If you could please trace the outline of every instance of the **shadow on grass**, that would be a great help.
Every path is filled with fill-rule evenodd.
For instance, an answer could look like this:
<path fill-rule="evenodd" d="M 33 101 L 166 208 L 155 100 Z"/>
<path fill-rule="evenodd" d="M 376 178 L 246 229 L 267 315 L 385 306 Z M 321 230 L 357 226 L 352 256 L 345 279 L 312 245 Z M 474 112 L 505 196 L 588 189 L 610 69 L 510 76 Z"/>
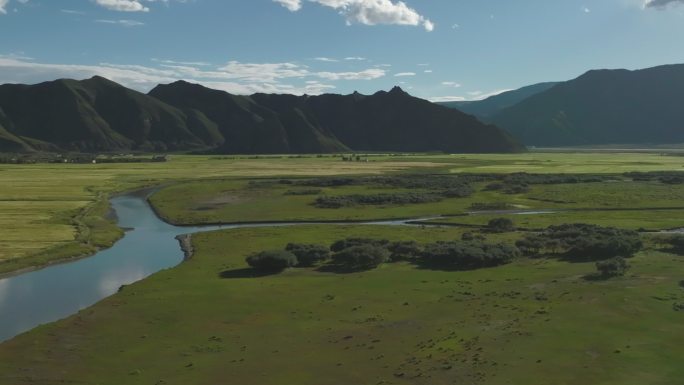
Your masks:
<path fill-rule="evenodd" d="M 280 274 L 283 270 L 260 270 L 249 268 L 242 268 L 244 269 L 228 270 L 224 271 L 219 274 L 219 277 L 225 279 L 235 279 L 256 278 L 260 278 Z"/>
<path fill-rule="evenodd" d="M 315 271 L 324 273 L 345 274 L 351 274 L 356 273 L 363 272 L 375 269 L 375 267 L 370 268 L 366 267 L 351 267 L 342 265 L 326 264 L 315 269 Z"/>

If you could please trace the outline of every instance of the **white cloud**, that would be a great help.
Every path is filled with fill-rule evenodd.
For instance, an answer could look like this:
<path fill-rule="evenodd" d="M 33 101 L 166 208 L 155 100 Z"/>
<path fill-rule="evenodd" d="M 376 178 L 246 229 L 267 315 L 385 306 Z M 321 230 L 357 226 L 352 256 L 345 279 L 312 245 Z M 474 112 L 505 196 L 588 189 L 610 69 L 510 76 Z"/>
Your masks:
<path fill-rule="evenodd" d="M 302 8 L 301 0 L 272 0 L 277 3 L 278 3 L 289 10 L 293 12 L 297 11 Z"/>
<path fill-rule="evenodd" d="M 386 0 L 309 0 L 309 1 L 326 7 L 333 8 L 345 17 L 347 24 L 357 23 L 367 25 L 394 25 L 421 26 L 427 31 L 434 31 L 435 25 L 433 22 L 410 7 L 404 1 Z M 272 0 L 292 11 L 299 11 L 302 7 L 302 0 Z"/>
<path fill-rule="evenodd" d="M 433 70 L 427 69 L 429 70 L 424 70 L 424 73 L 433 73 Z"/>
<path fill-rule="evenodd" d="M 344 60 L 349 61 L 363 61 L 367 60 L 366 58 L 362 57 L 355 57 L 351 56 L 353 57 L 345 57 Z"/>
<path fill-rule="evenodd" d="M 456 88 L 460 88 L 461 86 L 461 84 L 456 82 L 450 81 L 445 81 L 441 83 L 444 86 Z"/>
<path fill-rule="evenodd" d="M 82 79 L 98 75 L 145 93 L 158 84 L 184 80 L 237 94 L 268 93 L 318 94 L 337 87 L 323 82 L 327 81 L 372 80 L 386 75 L 385 70 L 374 68 L 356 72 L 313 72 L 309 67 L 292 63 L 244 63 L 232 61 L 221 67 L 209 69 L 207 63 L 179 62 L 168 60 L 156 60 L 158 67 L 104 63 L 97 65 L 86 65 L 39 63 L 31 59 L 13 55 L 0 55 L 0 83 L 34 83 L 62 78 Z"/>
<path fill-rule="evenodd" d="M 316 76 L 329 80 L 371 80 L 383 77 L 387 74 L 385 70 L 374 68 L 376 69 L 369 69 L 357 72 L 320 72 L 316 73 Z"/>
<path fill-rule="evenodd" d="M 141 0 L 95 0 L 96 3 L 101 6 L 110 10 L 126 12 L 148 12 L 149 8 L 145 7 L 141 2 Z"/>
<path fill-rule="evenodd" d="M 684 0 L 646 0 L 644 4 L 644 8 L 664 8 L 668 6 L 669 5 L 684 4 Z"/>
<path fill-rule="evenodd" d="M 339 60 L 331 58 L 325 57 L 317 57 L 313 59 L 317 61 L 328 62 L 338 62 Z"/>
<path fill-rule="evenodd" d="M 9 0 L 0 0 L 0 12 L 1 14 L 5 14 L 7 13 L 6 9 L 7 3 L 8 5 Z"/>
<path fill-rule="evenodd" d="M 429 98 L 430 101 L 435 103 L 444 102 L 463 101 L 467 101 L 465 100 L 467 99 L 462 96 L 436 96 L 438 97 L 433 97 Z"/>
<path fill-rule="evenodd" d="M 582 11 L 585 13 L 591 13 L 591 9 L 585 6 L 586 7 L 582 7 Z"/>
<path fill-rule="evenodd" d="M 481 91 L 475 91 L 467 92 L 468 97 L 462 96 L 463 95 L 455 96 L 450 95 L 448 96 L 437 96 L 429 98 L 430 101 L 435 102 L 463 101 L 477 101 L 486 99 L 490 97 L 495 96 L 508 91 L 511 91 L 511 89 L 501 89 L 485 93 Z"/>
<path fill-rule="evenodd" d="M 68 9 L 61 9 L 60 11 L 63 13 L 75 15 L 85 15 L 85 12 L 81 11 L 74 10 Z"/>
<path fill-rule="evenodd" d="M 395 77 L 405 77 L 416 76 L 416 73 L 414 72 L 402 72 L 394 74 Z"/>
<path fill-rule="evenodd" d="M 94 21 L 98 23 L 110 24 L 121 25 L 119 26 L 129 27 L 142 26 L 146 24 L 144 23 L 139 21 L 124 19 L 117 20 L 103 19 L 99 19 Z"/>

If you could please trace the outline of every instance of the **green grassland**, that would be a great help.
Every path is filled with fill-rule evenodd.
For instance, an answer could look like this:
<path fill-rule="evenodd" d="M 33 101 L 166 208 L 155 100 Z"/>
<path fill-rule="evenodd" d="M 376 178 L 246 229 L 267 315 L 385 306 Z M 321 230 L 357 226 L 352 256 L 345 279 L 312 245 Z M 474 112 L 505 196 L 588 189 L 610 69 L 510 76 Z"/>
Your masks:
<path fill-rule="evenodd" d="M 43 265 L 56 260 L 88 254 L 100 247 L 108 246 L 121 235 L 112 221 L 106 219 L 106 200 L 113 193 L 149 186 L 184 181 L 209 179 L 379 174 L 403 172 L 419 173 L 452 172 L 514 172 L 557 173 L 561 172 L 586 173 L 617 173 L 627 171 L 684 170 L 684 158 L 657 154 L 631 153 L 529 153 L 506 155 L 376 155 L 369 157 L 370 162 L 342 162 L 338 156 L 263 156 L 221 157 L 176 155 L 167 163 L 112 164 L 89 164 L 85 165 L 63 164 L 0 165 L 0 226 L 6 230 L 0 241 L 0 274 L 25 268 Z M 267 220 L 283 218 L 303 219 L 352 220 L 356 219 L 410 217 L 459 213 L 473 202 L 466 199 L 449 199 L 437 204 L 413 205 L 400 208 L 364 209 L 331 210 L 326 213 L 311 210 L 306 197 L 264 196 L 258 204 L 248 200 L 238 208 L 229 207 L 193 212 L 192 201 L 175 200 L 167 204 L 162 213 L 179 222 Z M 550 206 L 522 197 L 504 197 L 516 204 L 531 207 Z M 213 199 L 206 193 L 179 189 L 179 193 L 188 194 L 198 199 Z M 479 196 L 486 201 L 504 198 Z M 227 190 L 234 181 L 224 181 Z M 211 183 L 210 192 L 217 192 Z"/>
<path fill-rule="evenodd" d="M 318 196 L 338 196 L 342 195 L 417 192 L 429 192 L 429 190 L 400 188 L 372 185 L 358 185 L 318 188 L 321 192 L 311 195 L 288 195 L 288 192 L 311 188 L 288 184 L 266 183 L 250 184 L 248 180 L 225 180 L 197 181 L 178 184 L 163 189 L 151 196 L 151 202 L 163 218 L 177 224 L 220 223 L 274 221 L 357 221 L 375 219 L 414 218 L 436 216 L 456 216 L 452 218 L 439 219 L 438 223 L 486 224 L 488 220 L 501 215 L 461 216 L 474 210 L 473 204 L 502 204 L 511 209 L 534 210 L 581 210 L 547 215 L 512 216 L 524 227 L 542 228 L 552 224 L 575 222 L 587 222 L 627 228 L 665 229 L 684 227 L 684 185 L 672 185 L 651 181 L 614 180 L 605 182 L 544 185 L 532 185 L 529 192 L 510 195 L 495 191 L 484 191 L 485 183 L 472 184 L 476 191 L 472 196 L 464 198 L 447 198 L 437 202 L 397 205 L 360 205 L 333 209 L 316 207 L 313 203 Z M 671 210 L 650 210 L 666 208 Z"/>
<path fill-rule="evenodd" d="M 684 374 L 681 358 L 684 350 L 680 336 L 684 333 L 683 313 L 674 311 L 673 304 L 684 300 L 679 281 L 684 279 L 684 258 L 646 249 L 630 260 L 633 267 L 627 276 L 606 281 L 589 281 L 583 277 L 594 270 L 593 263 L 570 263 L 544 259 L 523 259 L 502 267 L 472 271 L 450 272 L 422 269 L 405 263 L 387 264 L 371 271 L 348 274 L 325 273 L 311 269 L 290 269 L 281 274 L 249 278 L 244 273 L 244 257 L 252 252 L 282 247 L 289 242 L 329 243 L 348 236 L 414 240 L 422 242 L 459 239 L 463 229 L 366 226 L 308 226 L 296 228 L 239 229 L 195 235 L 196 257 L 176 268 L 160 272 L 67 319 L 35 329 L 0 346 L 0 383 L 17 385 L 66 383 L 103 384 L 242 384 L 246 385 L 449 384 L 597 384 L 610 385 L 677 384 Z M 511 241 L 515 234 L 488 236 Z"/>
<path fill-rule="evenodd" d="M 113 193 L 176 181 L 200 178 L 277 176 L 359 174 L 375 174 L 401 171 L 405 169 L 428 168 L 436 166 L 431 162 L 419 163 L 388 160 L 383 162 L 360 163 L 341 162 L 336 158 L 285 158 L 265 157 L 257 159 L 225 159 L 217 157 L 191 156 L 172 156 L 170 162 L 162 163 L 108 164 L 56 164 L 0 165 L 0 225 L 4 230 L 4 234 L 0 239 L 0 274 L 25 268 L 44 265 L 53 261 L 90 254 L 98 248 L 107 246 L 120 237 L 121 232 L 112 221 L 107 219 L 107 199 Z"/>

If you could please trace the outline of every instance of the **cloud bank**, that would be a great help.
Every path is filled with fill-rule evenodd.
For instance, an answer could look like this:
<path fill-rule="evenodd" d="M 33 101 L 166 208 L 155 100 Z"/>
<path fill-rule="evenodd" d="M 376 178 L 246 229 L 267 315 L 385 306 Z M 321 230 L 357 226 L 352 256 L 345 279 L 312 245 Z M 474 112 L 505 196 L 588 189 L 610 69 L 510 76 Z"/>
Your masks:
<path fill-rule="evenodd" d="M 646 0 L 645 4 L 644 5 L 645 8 L 663 8 L 669 5 L 682 4 L 684 4 L 684 0 Z"/>
<path fill-rule="evenodd" d="M 92 65 L 41 63 L 31 59 L 17 56 L 0 56 L 0 83 L 34 83 L 62 78 L 82 79 L 98 75 L 145 93 L 158 84 L 184 80 L 236 94 L 271 93 L 286 93 L 300 95 L 304 94 L 317 95 L 337 87 L 327 82 L 358 80 L 372 80 L 386 76 L 386 70 L 374 68 L 353 72 L 324 72 L 314 71 L 307 66 L 291 63 L 246 63 L 231 61 L 226 64 L 212 68 L 206 63 L 183 62 L 168 60 L 155 60 L 158 66 L 127 65 L 104 63 Z"/>
<path fill-rule="evenodd" d="M 307 0 L 320 5 L 331 8 L 339 12 L 346 20 L 347 24 L 382 25 L 394 25 L 421 26 L 427 31 L 433 31 L 435 27 L 434 23 L 426 17 L 422 15 L 402 1 L 386 0 Z M 300 10 L 303 5 L 303 0 L 272 0 L 293 12 Z"/>

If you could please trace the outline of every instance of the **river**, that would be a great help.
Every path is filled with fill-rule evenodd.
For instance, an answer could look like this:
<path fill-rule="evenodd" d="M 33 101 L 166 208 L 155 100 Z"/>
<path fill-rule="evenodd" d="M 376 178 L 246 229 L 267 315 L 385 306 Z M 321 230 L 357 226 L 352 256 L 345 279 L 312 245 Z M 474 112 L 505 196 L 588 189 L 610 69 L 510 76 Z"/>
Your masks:
<path fill-rule="evenodd" d="M 176 266 L 183 260 L 184 255 L 175 237 L 182 234 L 189 234 L 230 228 L 301 225 L 306 223 L 275 223 L 188 227 L 173 226 L 159 219 L 142 196 L 128 195 L 112 198 L 111 203 L 117 215 L 119 227 L 130 229 L 112 248 L 103 250 L 90 257 L 0 279 L 0 343 L 40 325 L 67 317 L 117 292 L 120 287 L 143 279 L 161 270 Z M 365 223 L 383 225 L 405 225 L 409 221 L 396 220 Z"/>

